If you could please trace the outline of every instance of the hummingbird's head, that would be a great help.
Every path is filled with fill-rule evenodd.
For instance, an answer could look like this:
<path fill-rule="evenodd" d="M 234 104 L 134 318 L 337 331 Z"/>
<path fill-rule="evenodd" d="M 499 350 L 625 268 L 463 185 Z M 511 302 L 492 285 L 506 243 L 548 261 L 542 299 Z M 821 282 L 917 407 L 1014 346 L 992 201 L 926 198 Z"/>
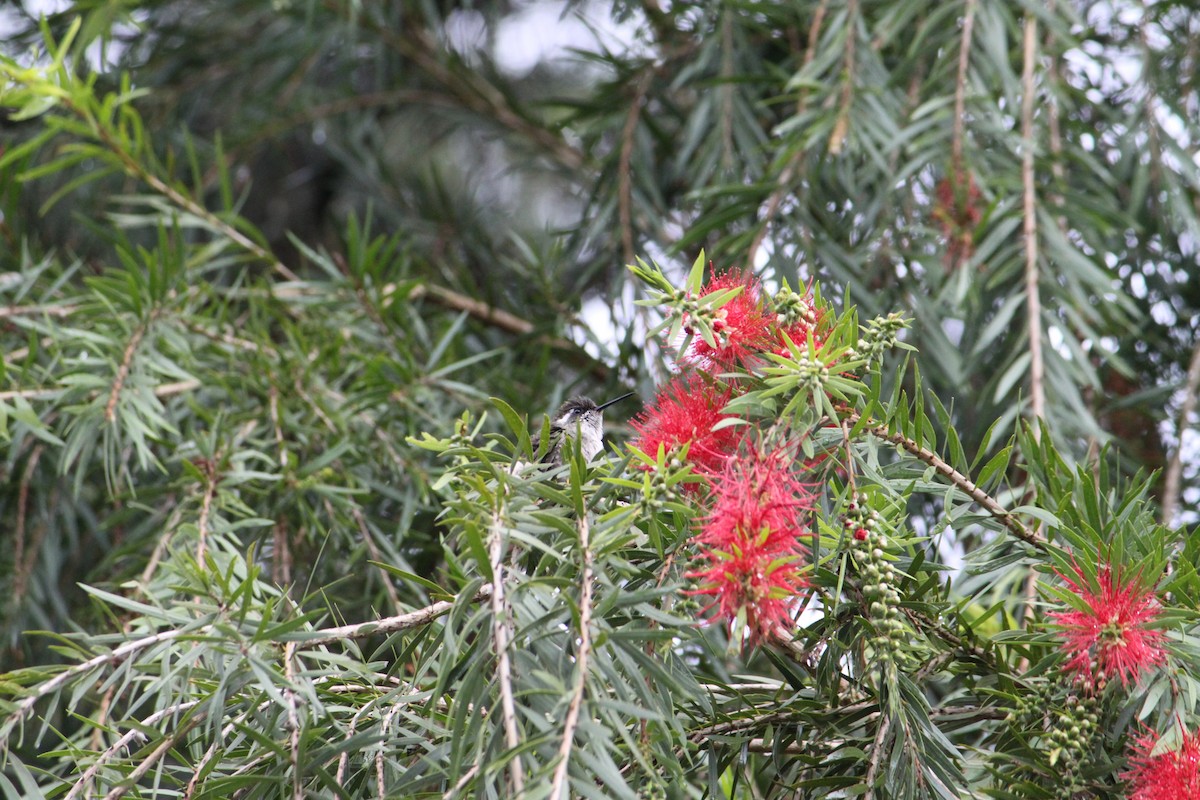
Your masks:
<path fill-rule="evenodd" d="M 569 399 L 560 406 L 553 419 L 553 427 L 568 430 L 573 430 L 578 426 L 584 427 L 591 426 L 599 427 L 602 421 L 602 412 L 597 404 L 589 398 L 580 396 Z"/>
<path fill-rule="evenodd" d="M 556 433 L 557 441 L 548 456 L 549 462 L 557 464 L 561 463 L 561 443 L 566 437 L 574 438 L 578 432 L 580 443 L 580 449 L 586 461 L 591 461 L 603 448 L 603 410 L 608 406 L 633 394 L 629 393 L 608 402 L 598 405 L 589 398 L 579 396 L 567 400 L 556 412 L 552 422 L 552 428 Z"/>
<path fill-rule="evenodd" d="M 593 427 L 598 430 L 602 424 L 604 409 L 609 406 L 632 395 L 631 392 L 599 405 L 589 398 L 580 396 L 574 397 L 563 403 L 555 414 L 553 421 L 553 427 L 571 430 L 577 426 L 588 427 Z"/>

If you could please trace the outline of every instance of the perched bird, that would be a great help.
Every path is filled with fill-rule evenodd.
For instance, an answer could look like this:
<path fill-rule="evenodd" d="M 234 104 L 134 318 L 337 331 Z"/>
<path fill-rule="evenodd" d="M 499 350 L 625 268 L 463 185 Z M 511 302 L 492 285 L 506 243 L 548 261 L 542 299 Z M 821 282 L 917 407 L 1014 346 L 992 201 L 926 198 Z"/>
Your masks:
<path fill-rule="evenodd" d="M 575 397 L 565 401 L 552 418 L 549 431 L 551 440 L 541 463 L 558 466 L 563 462 L 563 445 L 566 439 L 578 436 L 580 449 L 586 461 L 591 461 L 603 448 L 603 409 L 631 396 L 633 391 L 599 405 L 587 397 Z M 533 448 L 536 453 L 540 446 L 540 433 L 533 438 Z"/>

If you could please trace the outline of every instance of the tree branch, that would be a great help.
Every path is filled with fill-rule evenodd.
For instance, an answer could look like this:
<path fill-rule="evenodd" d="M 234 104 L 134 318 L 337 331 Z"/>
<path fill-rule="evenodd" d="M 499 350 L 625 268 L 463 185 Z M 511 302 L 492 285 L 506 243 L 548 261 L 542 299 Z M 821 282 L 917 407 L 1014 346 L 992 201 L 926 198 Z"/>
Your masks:
<path fill-rule="evenodd" d="M 1041 313 L 1038 264 L 1038 238 L 1035 175 L 1034 167 L 1035 147 L 1033 122 L 1036 94 L 1034 80 L 1037 50 L 1037 22 L 1034 14 L 1026 13 L 1024 29 L 1024 54 L 1022 84 L 1022 172 L 1024 227 L 1023 232 L 1025 255 L 1025 287 L 1027 307 L 1029 344 L 1031 357 L 1030 370 L 1031 413 L 1035 440 L 1040 437 L 1038 421 L 1045 418 L 1045 397 Z"/>
<path fill-rule="evenodd" d="M 132 728 L 119 738 L 102 753 L 96 759 L 84 772 L 74 784 L 63 800 L 70 800 L 80 797 L 106 763 L 112 759 L 118 751 L 127 747 L 134 742 L 144 742 L 148 737 L 140 728 L 154 726 L 165 717 L 188 710 L 199 704 L 201 700 L 193 700 L 173 705 L 158 711 L 141 720 L 138 727 Z"/>
<path fill-rule="evenodd" d="M 127 778 L 108 792 L 103 800 L 118 800 L 137 785 L 140 780 L 193 728 L 198 724 L 199 719 L 190 719 L 171 736 L 165 738 L 145 759 L 140 762 Z"/>
<path fill-rule="evenodd" d="M 863 796 L 863 800 L 873 800 L 875 795 L 874 785 L 883 753 L 883 744 L 890 726 L 891 719 L 889 715 L 881 713 L 878 727 L 872 746 L 868 769 L 864 781 L 867 790 Z"/>
<path fill-rule="evenodd" d="M 313 631 L 316 636 L 295 639 L 297 649 L 307 649 L 349 639 L 359 639 L 378 634 L 387 634 L 422 626 L 451 611 L 459 599 L 440 601 L 428 606 L 406 613 L 382 619 Z M 478 602 L 491 598 L 494 588 L 488 584 L 479 588 L 470 601 Z"/>
<path fill-rule="evenodd" d="M 28 713 L 39 699 L 57 690 L 76 677 L 111 663 L 119 663 L 132 654 L 166 641 L 189 635 L 199 635 L 209 630 L 211 626 L 205 626 L 194 631 L 174 629 L 164 631 L 126 643 L 112 650 L 75 665 L 61 672 L 53 678 L 32 688 L 28 695 L 15 704 L 15 711 L 8 716 L 10 721 L 18 720 Z"/>
<path fill-rule="evenodd" d="M 1025 287 L 1028 321 L 1028 335 L 1030 351 L 1030 395 L 1033 438 L 1040 441 L 1040 424 L 1045 417 L 1044 359 L 1042 345 L 1041 301 L 1039 284 L 1036 192 L 1034 167 L 1035 149 L 1033 121 L 1035 98 L 1034 72 L 1037 52 L 1037 20 L 1032 13 L 1027 12 L 1025 17 L 1022 86 L 1022 182 L 1023 186 L 1025 265 Z M 1021 608 L 1019 620 L 1023 622 L 1036 600 L 1038 573 L 1030 569 L 1025 584 L 1025 601 Z"/>
<path fill-rule="evenodd" d="M 939 456 L 916 442 L 901 434 L 890 432 L 885 425 L 868 426 L 866 429 L 875 436 L 899 446 L 933 468 L 1008 528 L 1016 537 L 1041 550 L 1045 550 L 1047 545 L 1045 540 L 1017 519 L 997 501 L 976 485 L 966 476 L 956 470 Z M 863 418 L 857 411 L 847 410 L 849 420 L 853 426 Z"/>
<path fill-rule="evenodd" d="M 509 618 L 509 611 L 504 593 L 504 543 L 499 509 L 494 510 L 489 538 L 489 557 L 492 576 L 491 593 L 492 622 L 495 654 L 497 661 L 497 679 L 500 696 L 502 721 L 506 744 L 511 753 L 510 770 L 513 797 L 524 793 L 524 775 L 519 753 L 520 738 L 517 726 L 509 649 L 511 630 Z"/>
<path fill-rule="evenodd" d="M 1162 502 L 1162 523 L 1169 526 L 1174 520 L 1179 508 L 1181 492 L 1183 447 L 1184 438 L 1191 425 L 1191 419 L 1197 407 L 1197 395 L 1200 390 L 1200 340 L 1198 340 L 1192 352 L 1186 379 L 1185 391 L 1176 426 L 1177 444 L 1170 458 L 1166 469 Z"/>
<path fill-rule="evenodd" d="M 632 218 L 632 174 L 631 165 L 634 141 L 642 103 L 645 96 L 650 78 L 649 72 L 637 82 L 634 96 L 631 101 L 622 130 L 621 145 L 618 162 L 618 213 L 623 255 L 626 264 L 632 264 L 635 258 Z"/>
<path fill-rule="evenodd" d="M 963 156 L 965 132 L 965 99 L 970 59 L 970 52 L 976 7 L 976 0 L 966 0 L 960 46 L 955 93 L 955 104 L 951 146 L 952 150 L 951 159 L 955 185 L 966 189 L 966 184 L 962 182 L 963 168 Z"/>
<path fill-rule="evenodd" d="M 585 695 L 591 645 L 590 627 L 592 614 L 593 566 L 590 544 L 590 528 L 586 513 L 578 514 L 577 529 L 579 534 L 582 563 L 579 644 L 575 664 L 577 676 L 564 725 L 563 737 L 558 756 L 559 760 L 553 777 L 550 794 L 551 800 L 558 800 L 567 796 L 566 791 L 569 761 L 581 707 Z"/>

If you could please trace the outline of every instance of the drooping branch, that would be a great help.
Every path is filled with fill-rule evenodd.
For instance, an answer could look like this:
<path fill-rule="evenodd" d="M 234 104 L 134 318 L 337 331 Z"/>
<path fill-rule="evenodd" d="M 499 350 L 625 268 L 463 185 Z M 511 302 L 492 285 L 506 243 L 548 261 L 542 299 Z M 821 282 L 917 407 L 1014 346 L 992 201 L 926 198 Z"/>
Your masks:
<path fill-rule="evenodd" d="M 9 715 L 9 721 L 15 722 L 26 715 L 40 699 L 56 691 L 77 677 L 109 664 L 117 664 L 134 654 L 163 642 L 190 635 L 195 636 L 202 635 L 209 630 L 210 626 L 204 626 L 193 631 L 174 629 L 164 631 L 129 642 L 64 670 L 54 677 L 30 689 L 30 693 L 15 704 L 15 711 Z"/>
<path fill-rule="evenodd" d="M 867 425 L 866 430 L 875 436 L 899 446 L 934 469 L 999 521 L 1018 538 L 1043 551 L 1047 546 L 1044 538 L 1026 526 L 996 500 L 967 477 L 946 462 L 938 455 L 900 433 L 891 433 L 885 425 Z M 863 417 L 858 413 L 850 409 L 847 418 L 853 426 Z"/>

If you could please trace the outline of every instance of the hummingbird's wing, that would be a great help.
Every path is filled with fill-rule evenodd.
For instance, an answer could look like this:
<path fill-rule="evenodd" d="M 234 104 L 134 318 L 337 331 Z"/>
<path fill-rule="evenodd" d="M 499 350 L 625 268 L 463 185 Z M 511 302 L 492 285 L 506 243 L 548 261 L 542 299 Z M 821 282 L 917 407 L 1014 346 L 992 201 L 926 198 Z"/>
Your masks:
<path fill-rule="evenodd" d="M 553 461 L 557 457 L 558 444 L 561 438 L 562 433 L 562 429 L 552 425 L 549 429 L 549 445 L 540 460 L 540 463 L 548 463 Z M 533 454 L 536 456 L 541 446 L 541 431 L 532 436 L 531 442 Z"/>

